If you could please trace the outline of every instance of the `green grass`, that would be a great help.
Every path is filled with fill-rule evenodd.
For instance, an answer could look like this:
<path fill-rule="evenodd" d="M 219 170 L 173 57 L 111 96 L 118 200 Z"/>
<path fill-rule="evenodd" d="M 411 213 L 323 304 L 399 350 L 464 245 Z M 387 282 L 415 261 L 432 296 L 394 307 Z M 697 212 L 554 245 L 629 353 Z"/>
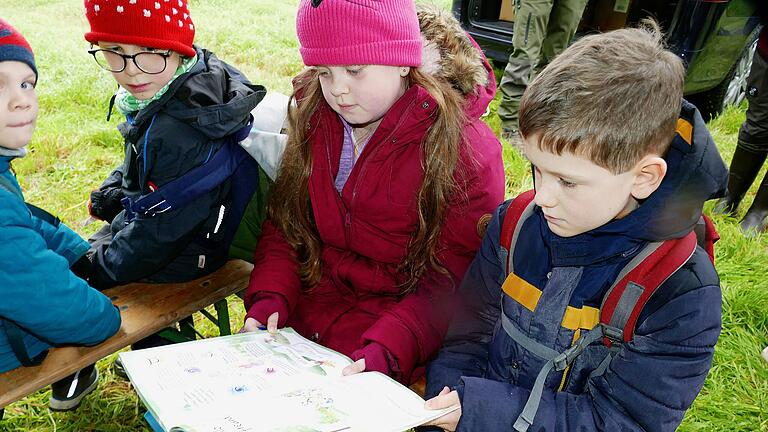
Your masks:
<path fill-rule="evenodd" d="M 110 76 L 100 70 L 84 51 L 89 47 L 82 37 L 87 27 L 82 11 L 82 2 L 73 0 L 2 0 L 2 15 L 23 32 L 34 47 L 40 72 L 39 93 L 42 107 L 38 127 L 29 156 L 14 164 L 28 200 L 54 212 L 83 235 L 91 234 L 97 226 L 82 227 L 80 223 L 87 217 L 85 205 L 88 194 L 122 159 L 121 141 L 116 130 L 117 117 L 110 124 L 105 121 L 107 102 L 115 86 Z M 764 277 L 768 265 L 768 235 L 746 240 L 738 230 L 738 218 L 714 217 L 723 239 L 717 245 L 717 265 L 723 285 L 723 332 L 717 347 L 713 367 L 702 392 L 688 413 L 680 431 L 745 431 L 768 430 L 768 366 L 758 355 L 768 341 L 768 283 Z M 294 31 L 295 1 L 195 0 L 191 7 L 197 27 L 197 42 L 243 70 L 251 80 L 275 91 L 290 92 L 290 78 L 302 68 Z M 97 392 L 85 399 L 82 407 L 74 413 L 50 413 L 47 408 L 49 390 L 43 390 L 7 407 L 0 431 L 127 431 L 148 430 L 142 418 L 144 410 L 127 382 L 115 378 L 110 369 L 112 356 L 98 362 L 103 379 Z M 730 160 L 744 115 L 744 106 L 730 109 L 709 124 L 725 161 Z M 531 187 L 532 183 L 527 165 L 513 149 L 505 145 L 508 190 L 510 195 Z M 242 303 L 232 298 L 232 326 L 238 328 L 243 316 Z M 495 131 L 499 130 L 498 118 L 491 114 L 486 119 Z M 204 325 L 204 334 L 213 335 L 213 326 Z M 749 203 L 754 195 L 754 187 L 745 200 Z M 441 6 L 448 7 L 450 0 L 439 0 Z M 491 105 L 494 113 L 499 100 Z"/>

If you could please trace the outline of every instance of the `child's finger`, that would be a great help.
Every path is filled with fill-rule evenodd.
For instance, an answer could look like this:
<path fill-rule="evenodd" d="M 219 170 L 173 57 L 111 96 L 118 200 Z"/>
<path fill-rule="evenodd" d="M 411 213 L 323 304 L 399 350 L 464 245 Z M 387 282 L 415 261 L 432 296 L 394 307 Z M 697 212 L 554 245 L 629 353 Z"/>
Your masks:
<path fill-rule="evenodd" d="M 447 394 L 451 392 L 450 388 L 448 386 L 444 386 L 444 387 L 439 394 L 441 396 Z"/>
<path fill-rule="evenodd" d="M 267 324 L 267 329 L 270 334 L 275 334 L 277 331 L 278 326 L 279 314 L 280 313 L 276 312 L 272 314 L 268 317 Z"/>
<path fill-rule="evenodd" d="M 254 318 L 248 317 L 248 319 L 247 317 L 243 326 L 239 331 L 238 333 L 252 332 L 257 331 L 262 324 Z"/>
<path fill-rule="evenodd" d="M 447 393 L 442 392 L 446 389 L 443 389 L 439 395 L 427 401 L 424 408 L 434 410 L 446 408 L 453 406 L 459 403 L 458 394 L 454 391 L 450 391 Z"/>
<path fill-rule="evenodd" d="M 344 368 L 342 372 L 343 376 L 351 375 L 365 371 L 365 358 L 358 360 Z"/>

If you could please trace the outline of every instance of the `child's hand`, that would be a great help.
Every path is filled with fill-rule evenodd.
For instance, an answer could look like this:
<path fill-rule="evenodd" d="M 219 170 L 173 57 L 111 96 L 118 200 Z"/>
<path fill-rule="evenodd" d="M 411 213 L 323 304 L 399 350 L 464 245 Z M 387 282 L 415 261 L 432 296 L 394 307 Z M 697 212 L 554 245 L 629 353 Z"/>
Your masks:
<path fill-rule="evenodd" d="M 365 371 L 365 360 L 366 359 L 362 358 L 345 367 L 342 371 L 342 375 L 345 376 L 356 374 Z"/>
<path fill-rule="evenodd" d="M 124 209 L 121 201 L 124 196 L 121 188 L 117 187 L 109 187 L 109 188 L 93 190 L 90 194 L 88 204 L 88 210 L 91 217 L 108 222 L 110 222 Z"/>
<path fill-rule="evenodd" d="M 425 408 L 434 410 L 446 408 L 457 405 L 459 405 L 459 408 L 445 415 L 425 424 L 425 426 L 436 426 L 450 432 L 455 431 L 462 413 L 458 394 L 455 390 L 451 391 L 448 387 L 444 387 L 439 395 L 429 400 L 425 404 Z"/>
<path fill-rule="evenodd" d="M 89 213 L 91 219 L 98 220 L 102 220 L 96 213 L 94 210 L 93 205 L 93 194 L 98 192 L 98 190 L 93 190 L 89 195 L 87 203 L 87 207 L 88 215 Z"/>
<path fill-rule="evenodd" d="M 244 326 L 240 329 L 238 333 L 252 332 L 264 329 L 264 325 L 255 319 L 248 316 L 245 321 Z M 279 313 L 275 312 L 268 317 L 267 322 L 266 329 L 270 334 L 274 334 L 277 332 Z"/>

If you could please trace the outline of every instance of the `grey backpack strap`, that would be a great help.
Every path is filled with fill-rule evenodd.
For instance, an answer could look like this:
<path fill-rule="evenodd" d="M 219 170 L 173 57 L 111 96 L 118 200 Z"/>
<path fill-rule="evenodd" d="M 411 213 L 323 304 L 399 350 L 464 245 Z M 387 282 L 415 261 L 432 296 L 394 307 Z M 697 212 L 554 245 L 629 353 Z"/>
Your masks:
<path fill-rule="evenodd" d="M 500 254 L 501 262 L 505 267 L 505 272 L 501 274 L 502 279 L 514 271 L 513 259 L 515 246 L 525 221 L 532 215 L 535 208 L 534 195 L 532 190 L 519 196 L 512 202 L 508 208 L 503 221 L 500 242 Z"/>
<path fill-rule="evenodd" d="M 548 375 L 552 370 L 559 371 L 565 370 L 584 350 L 587 346 L 603 337 L 603 327 L 599 325 L 581 336 L 574 345 L 545 363 L 544 367 L 539 372 L 530 393 L 529 397 L 520 414 L 514 424 L 515 431 L 520 432 L 526 432 L 533 423 L 535 417 L 539 407 L 543 392 L 545 382 Z"/>
<path fill-rule="evenodd" d="M 525 334 L 510 320 L 504 311 L 503 300 L 501 303 L 501 313 L 500 315 L 502 327 L 507 335 L 526 350 L 533 353 L 540 358 L 550 360 L 558 356 L 560 353 L 553 349 L 536 341 Z"/>
<path fill-rule="evenodd" d="M 642 286 L 630 281 L 621 295 L 609 323 L 605 327 L 605 334 L 610 340 L 618 342 L 622 341 L 624 329 L 630 316 L 645 288 Z M 606 300 L 610 298 L 613 292 L 623 279 L 661 246 L 664 242 L 651 242 L 644 247 L 639 253 L 622 268 L 611 287 L 607 291 L 602 300 L 601 311 L 605 305 Z"/>
<path fill-rule="evenodd" d="M 604 327 L 606 339 L 604 343 L 609 347 L 616 343 L 621 344 L 630 341 L 634 335 L 635 326 L 642 310 L 647 302 L 662 285 L 688 261 L 696 250 L 696 235 L 691 231 L 684 237 L 678 239 L 649 243 L 621 270 L 615 281 L 603 297 L 600 309 L 600 321 Z"/>

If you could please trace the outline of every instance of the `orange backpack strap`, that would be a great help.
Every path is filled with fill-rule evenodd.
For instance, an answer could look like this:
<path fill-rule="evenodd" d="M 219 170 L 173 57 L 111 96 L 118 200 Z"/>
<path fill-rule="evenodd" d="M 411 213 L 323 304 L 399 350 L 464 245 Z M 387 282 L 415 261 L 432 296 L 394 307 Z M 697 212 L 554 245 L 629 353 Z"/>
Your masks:
<path fill-rule="evenodd" d="M 616 281 L 604 297 L 600 310 L 600 322 L 605 334 L 603 341 L 606 346 L 611 347 L 613 343 L 628 342 L 632 340 L 638 318 L 644 306 L 654 293 L 665 281 L 688 261 L 695 251 L 697 244 L 695 232 L 691 232 L 683 238 L 650 243 L 622 269 Z"/>
<path fill-rule="evenodd" d="M 504 278 L 513 272 L 513 255 L 514 247 L 524 221 L 531 215 L 535 206 L 534 200 L 535 194 L 535 190 L 530 190 L 519 195 L 512 201 L 508 207 L 501 227 L 500 244 L 502 252 L 502 260 L 506 262 Z"/>

